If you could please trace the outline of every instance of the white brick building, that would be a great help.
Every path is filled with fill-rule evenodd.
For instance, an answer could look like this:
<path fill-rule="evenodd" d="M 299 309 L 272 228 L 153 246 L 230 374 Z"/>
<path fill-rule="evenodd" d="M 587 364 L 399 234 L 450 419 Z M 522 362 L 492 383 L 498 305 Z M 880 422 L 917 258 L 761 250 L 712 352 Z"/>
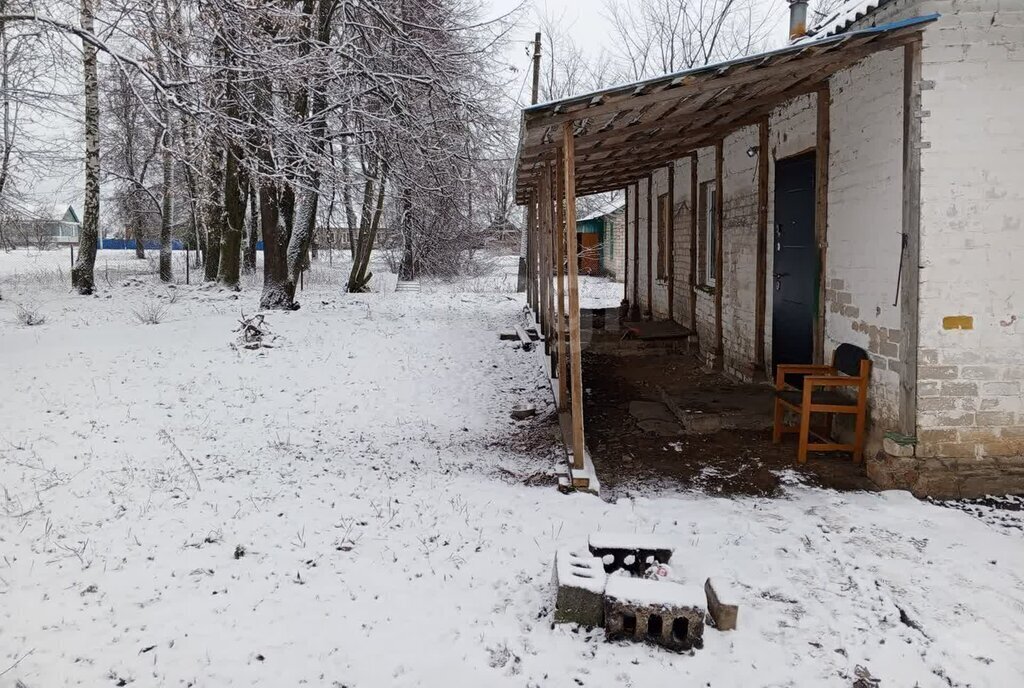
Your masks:
<path fill-rule="evenodd" d="M 874 364 L 870 392 L 868 473 L 880 486 L 909 488 L 920 494 L 961 495 L 1024 491 L 1024 274 L 1024 135 L 1017 123 L 1024 108 L 1024 0 L 850 0 L 811 37 L 797 42 L 816 51 L 750 58 L 709 74 L 675 105 L 697 102 L 694 121 L 708 121 L 702 130 L 681 134 L 677 155 L 640 165 L 626 182 L 627 232 L 626 293 L 639 316 L 674 320 L 693 329 L 708 363 L 747 380 L 769 380 L 773 363 L 827 361 L 838 344 L 849 341 L 869 351 Z M 786 74 L 796 86 L 770 94 L 767 87 L 724 85 L 730 74 L 764 68 L 767 80 Z M 587 113 L 599 111 L 620 92 L 594 95 L 574 112 L 563 105 L 557 116 L 575 115 L 577 147 L 588 141 Z M 577 174 L 585 188 L 601 189 L 601 156 L 577 151 Z M 640 83 L 628 97 L 642 99 L 658 89 L 687 88 L 689 75 L 669 75 L 660 84 Z M 882 449 L 886 432 L 917 440 L 914 456 L 891 456 Z M 699 119 L 710 103 L 722 101 L 722 116 Z M 817 78 L 795 68 L 802 60 L 820 72 Z M 729 104 L 747 115 L 730 115 Z M 638 142 L 632 155 L 646 155 Z"/>

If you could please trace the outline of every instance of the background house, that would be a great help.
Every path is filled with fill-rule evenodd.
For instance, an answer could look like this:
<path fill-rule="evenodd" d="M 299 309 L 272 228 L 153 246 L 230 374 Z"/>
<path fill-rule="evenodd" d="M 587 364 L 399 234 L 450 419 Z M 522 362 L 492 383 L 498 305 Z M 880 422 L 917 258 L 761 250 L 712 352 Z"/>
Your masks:
<path fill-rule="evenodd" d="M 28 246 L 40 248 L 50 248 L 58 244 L 78 244 L 82 224 L 78 214 L 71 205 L 58 203 L 39 205 L 31 208 L 18 210 L 6 219 L 3 235 L 6 243 L 15 246 Z"/>
<path fill-rule="evenodd" d="M 619 201 L 608 203 L 578 219 L 576 225 L 578 257 L 578 264 L 581 274 L 594 275 L 607 275 L 619 281 L 623 281 L 624 251 L 624 202 Z"/>

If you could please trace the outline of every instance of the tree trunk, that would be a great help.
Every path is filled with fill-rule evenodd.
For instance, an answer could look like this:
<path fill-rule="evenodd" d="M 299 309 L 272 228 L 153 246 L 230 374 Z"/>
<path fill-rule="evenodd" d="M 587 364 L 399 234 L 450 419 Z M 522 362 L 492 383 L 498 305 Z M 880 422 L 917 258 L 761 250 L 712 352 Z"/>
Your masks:
<path fill-rule="evenodd" d="M 293 310 L 297 307 L 294 303 L 295 284 L 289 279 L 287 257 L 289 238 L 284 230 L 280 216 L 279 199 L 280 192 L 274 181 L 265 178 L 260 185 L 260 218 L 264 247 L 264 281 L 260 304 L 260 309 L 278 309 Z"/>
<path fill-rule="evenodd" d="M 250 184 L 248 195 L 249 197 L 249 214 L 247 222 L 248 230 L 248 235 L 243 257 L 243 271 L 247 274 L 255 273 L 256 269 L 257 247 L 259 239 L 259 228 L 258 195 L 255 188 Z"/>
<path fill-rule="evenodd" d="M 235 290 L 239 289 L 241 243 L 246 211 L 246 201 L 243 195 L 244 172 L 239 169 L 239 161 L 241 149 L 233 144 L 228 151 L 225 172 L 225 180 L 224 197 L 226 221 L 221 240 L 220 261 L 218 280 L 222 285 Z"/>
<path fill-rule="evenodd" d="M 85 145 L 85 188 L 83 208 L 83 219 L 80 234 L 78 255 L 72 271 L 72 285 L 80 294 L 87 295 L 94 291 L 94 269 L 97 250 L 100 197 L 99 106 L 99 92 L 97 68 L 97 47 L 83 40 L 84 98 L 85 102 L 84 123 Z M 80 15 L 82 30 L 93 35 L 95 13 L 94 0 L 82 0 Z"/>
<path fill-rule="evenodd" d="M 162 172 L 163 195 L 162 199 L 159 264 L 160 279 L 164 282 L 169 282 L 173 281 L 171 233 L 173 218 L 174 162 L 171 146 L 172 142 L 169 103 L 163 103 L 165 110 L 165 117 L 163 137 Z"/>
<path fill-rule="evenodd" d="M 143 227 L 144 223 L 140 213 L 133 210 L 131 214 L 134 223 L 134 227 L 131 231 L 131 236 L 135 242 L 135 254 L 137 259 L 145 259 L 144 232 Z"/>
<path fill-rule="evenodd" d="M 221 236 L 224 223 L 224 210 L 222 194 L 224 179 L 223 149 L 211 140 L 209 144 L 207 163 L 207 172 L 204 182 L 206 186 L 204 215 L 206 228 L 206 250 L 204 272 L 204 281 L 217 281 L 220 259 Z"/>
<path fill-rule="evenodd" d="M 402 258 L 399 268 L 399 279 L 406 281 L 414 280 L 416 275 L 413 235 L 411 224 L 412 214 L 411 210 L 412 206 L 409 188 L 403 188 L 401 196 L 402 213 L 400 222 L 403 240 L 403 251 Z"/>
<path fill-rule="evenodd" d="M 385 180 L 382 174 L 378 182 L 376 206 L 371 215 L 370 203 L 373 195 L 373 180 L 367 180 L 364 190 L 363 219 L 360 230 L 359 245 L 347 285 L 348 291 L 354 293 L 368 291 L 372 273 L 368 270 L 377 231 L 382 214 L 385 189 Z"/>
<path fill-rule="evenodd" d="M 348 156 L 348 146 L 342 145 L 343 204 L 345 209 L 349 247 L 352 260 L 355 261 L 356 255 L 356 243 L 354 233 L 357 222 L 352 200 L 351 189 L 352 179 L 350 162 Z"/>

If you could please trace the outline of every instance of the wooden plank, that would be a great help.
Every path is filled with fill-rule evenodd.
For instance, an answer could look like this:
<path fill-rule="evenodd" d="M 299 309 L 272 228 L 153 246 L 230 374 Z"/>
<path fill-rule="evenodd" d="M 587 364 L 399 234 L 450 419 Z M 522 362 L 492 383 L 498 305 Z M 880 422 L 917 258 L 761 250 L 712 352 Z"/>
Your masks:
<path fill-rule="evenodd" d="M 765 371 L 765 333 L 767 294 L 767 255 L 769 243 L 768 216 L 769 136 L 769 121 L 767 117 L 758 124 L 759 139 L 758 148 L 758 199 L 756 267 L 755 338 L 755 352 L 754 371 Z"/>
<path fill-rule="evenodd" d="M 541 246 L 541 277 L 542 297 L 543 329 L 546 340 L 550 338 L 552 328 L 551 307 L 553 302 L 551 296 L 551 285 L 552 263 L 550 238 L 553 222 L 552 214 L 553 210 L 553 190 L 551 169 L 549 165 L 544 176 L 542 185 L 543 189 L 541 215 L 542 219 Z M 546 353 L 550 351 L 550 346 L 546 342 L 545 349 Z"/>
<path fill-rule="evenodd" d="M 634 185 L 634 250 L 633 254 L 634 258 L 633 263 L 634 269 L 633 292 L 633 300 L 631 306 L 631 314 L 635 313 L 639 313 L 639 257 L 640 253 L 639 246 L 639 235 L 640 231 L 639 214 L 639 197 L 640 183 L 638 180 Z"/>
<path fill-rule="evenodd" d="M 817 92 L 816 158 L 816 172 L 815 233 L 819 259 L 818 286 L 817 284 L 818 299 L 814 332 L 814 363 L 822 363 L 824 359 L 825 305 L 825 290 L 827 267 L 827 231 L 828 209 L 829 165 L 830 131 L 830 111 L 831 99 L 830 90 L 827 86 Z"/>
<path fill-rule="evenodd" d="M 624 247 L 625 251 L 624 258 L 624 273 L 623 277 L 624 285 L 624 292 L 623 301 L 629 301 L 629 265 L 630 259 L 629 242 L 630 204 L 629 186 L 628 185 L 623 189 L 625 202 L 624 205 Z"/>
<path fill-rule="evenodd" d="M 537 225 L 537 195 L 536 190 L 531 190 L 527 212 L 527 303 L 530 310 L 536 315 L 536 289 L 537 285 L 536 278 L 535 250 Z"/>
<path fill-rule="evenodd" d="M 652 202 L 653 192 L 653 175 L 647 175 L 646 196 L 647 223 L 646 279 L 647 284 L 646 303 L 644 313 L 645 320 L 653 318 L 653 287 L 654 277 L 652 268 L 653 262 L 653 206 Z"/>
<path fill-rule="evenodd" d="M 568 261 L 569 313 L 571 398 L 573 461 L 572 468 L 583 470 L 585 445 L 584 437 L 583 400 L 578 270 L 573 250 Z M 575 160 L 572 122 L 566 122 L 563 126 L 563 139 L 566 221 L 566 240 L 570 239 L 569 225 L 574 223 L 576 215 Z"/>
<path fill-rule="evenodd" d="M 674 239 L 675 195 L 675 161 L 669 163 L 668 172 L 668 194 L 667 243 L 668 260 L 667 265 L 667 277 L 668 283 L 667 288 L 668 314 L 669 320 L 674 320 L 674 293 L 675 289 L 674 276 L 675 255 L 674 251 L 675 243 Z"/>
<path fill-rule="evenodd" d="M 556 224 L 555 228 L 557 267 L 557 351 L 558 407 L 561 412 L 567 408 L 568 396 L 568 344 L 565 340 L 567 328 L 565 277 L 566 250 L 564 174 L 564 162 L 560 160 L 557 165 L 555 182 Z"/>
<path fill-rule="evenodd" d="M 714 293 L 715 321 L 715 333 L 716 341 L 714 359 L 714 370 L 720 370 L 724 369 L 724 352 L 722 310 L 724 286 L 725 282 L 723 273 L 724 255 L 723 239 L 724 235 L 723 227 L 725 199 L 724 178 L 724 140 L 719 140 L 715 147 L 716 201 L 716 235 L 715 272 L 716 283 Z"/>
<path fill-rule="evenodd" d="M 689 278 L 690 296 L 689 326 L 695 333 L 697 332 L 696 313 L 697 272 L 698 266 L 697 254 L 698 228 L 698 197 L 699 193 L 698 170 L 698 153 L 695 151 L 690 154 L 690 228 L 690 274 Z"/>
<path fill-rule="evenodd" d="M 920 145 L 921 137 L 920 93 L 921 75 L 921 41 L 917 40 L 904 47 L 903 124 L 903 141 L 902 220 L 903 250 L 899 297 L 901 318 L 900 360 L 899 421 L 900 433 L 909 436 L 917 436 L 917 379 L 919 332 L 920 199 L 921 161 Z"/>
<path fill-rule="evenodd" d="M 534 345 L 534 341 L 520 324 L 515 326 L 516 333 L 524 351 L 531 351 Z"/>
<path fill-rule="evenodd" d="M 549 294 L 549 330 L 548 335 L 551 343 L 548 348 L 549 360 L 549 373 L 554 376 L 558 365 L 557 351 L 557 340 L 559 336 L 559 324 L 556 301 L 557 287 L 552 283 L 556 269 L 555 264 L 558 258 L 557 244 L 560 228 L 559 221 L 557 190 L 559 185 L 554 181 L 557 177 L 558 170 L 556 164 L 552 164 L 550 173 L 551 179 L 551 203 L 549 203 L 549 227 L 547 247 L 549 259 L 548 270 L 546 274 Z"/>

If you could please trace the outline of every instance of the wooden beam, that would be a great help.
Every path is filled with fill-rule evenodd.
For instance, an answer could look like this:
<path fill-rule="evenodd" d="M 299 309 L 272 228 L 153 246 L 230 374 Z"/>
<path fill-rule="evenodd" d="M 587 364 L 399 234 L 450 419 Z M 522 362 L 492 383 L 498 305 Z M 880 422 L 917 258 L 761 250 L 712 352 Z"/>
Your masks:
<path fill-rule="evenodd" d="M 668 216 L 666 220 L 668 224 L 666 232 L 667 236 L 667 290 L 668 314 L 669 320 L 675 320 L 674 311 L 674 267 L 675 261 L 674 248 L 675 244 L 674 240 L 675 194 L 675 161 L 669 163 L 668 170 Z"/>
<path fill-rule="evenodd" d="M 580 470 L 584 468 L 585 447 L 584 436 L 583 397 L 581 351 L 580 315 L 578 273 L 575 245 L 575 232 L 569 233 L 570 224 L 575 231 L 576 206 L 575 197 L 575 163 L 572 122 L 566 122 L 563 126 L 564 171 L 566 202 L 566 235 L 567 243 L 571 239 L 568 266 L 569 298 L 570 372 L 572 386 L 571 403 L 573 450 L 573 469 Z"/>
<path fill-rule="evenodd" d="M 536 315 L 536 272 L 535 251 L 537 227 L 537 190 L 530 189 L 529 202 L 527 209 L 527 300 L 529 309 Z"/>
<path fill-rule="evenodd" d="M 638 179 L 634 186 L 634 240 L 633 265 L 634 269 L 633 290 L 633 300 L 630 312 L 631 318 L 636 319 L 639 317 L 639 281 L 640 277 L 639 268 L 639 258 L 640 254 L 639 243 L 640 230 L 639 213 L 639 197 L 640 183 Z"/>
<path fill-rule="evenodd" d="M 816 363 L 822 363 L 824 359 L 825 309 L 825 289 L 827 269 L 827 238 L 830 136 L 830 109 L 831 101 L 830 90 L 827 86 L 817 92 L 816 157 L 815 186 L 816 192 L 815 215 L 815 233 L 819 259 L 816 321 L 814 331 L 814 359 Z"/>
<path fill-rule="evenodd" d="M 551 283 L 556 273 L 556 262 L 558 258 L 558 251 L 557 244 L 561 229 L 559 222 L 561 216 L 559 199 L 556 191 L 561 185 L 557 183 L 558 169 L 557 164 L 551 164 L 551 187 L 552 203 L 550 207 L 550 219 L 548 243 L 548 249 L 549 263 L 547 276 L 549 295 L 549 322 L 548 335 L 551 342 L 549 349 L 549 359 L 551 375 L 557 377 L 558 356 L 557 341 L 560 336 L 558 315 L 556 299 L 557 295 L 557 287 Z"/>
<path fill-rule="evenodd" d="M 624 187 L 624 230 L 624 271 L 623 269 L 624 293 L 623 300 L 628 302 L 629 298 L 629 263 L 630 259 L 629 244 L 629 225 L 630 221 L 629 202 L 629 186 Z"/>
<path fill-rule="evenodd" d="M 652 207 L 653 185 L 653 175 L 649 174 L 647 177 L 647 192 L 646 196 L 647 200 L 647 248 L 646 255 L 647 299 L 644 315 L 645 319 L 653 319 L 653 287 L 654 277 L 652 267 L 653 263 L 652 259 L 653 255 L 653 216 Z"/>
<path fill-rule="evenodd" d="M 917 436 L 917 378 L 919 335 L 920 206 L 921 160 L 920 146 L 921 140 L 921 40 L 904 46 L 903 124 L 902 237 L 902 253 L 899 297 L 901 320 L 899 414 L 899 430 L 904 435 Z"/>
<path fill-rule="evenodd" d="M 714 358 L 714 370 L 720 370 L 724 369 L 724 351 L 722 309 L 725 281 L 723 273 L 724 255 L 723 239 L 724 235 L 723 228 L 725 198 L 724 179 L 724 140 L 719 140 L 715 147 L 716 203 L 715 209 L 716 231 L 715 276 L 716 281 L 714 297 L 715 315 L 715 330 L 716 344 Z"/>
<path fill-rule="evenodd" d="M 542 333 L 545 339 L 545 355 L 550 352 L 550 300 L 549 296 L 551 281 L 550 277 L 551 273 L 548 257 L 548 249 L 550 245 L 549 234 L 551 227 L 552 195 L 552 185 L 550 165 L 541 177 L 539 213 L 540 227 L 538 246 L 539 263 L 538 280 L 540 301 L 538 316 Z"/>
<path fill-rule="evenodd" d="M 566 411 L 568 398 L 568 344 L 565 340 L 567 333 L 567 318 L 565 280 L 566 246 L 566 231 L 564 161 L 560 157 L 556 170 L 556 217 L 557 293 L 557 357 L 558 403 L 559 411 Z"/>
<path fill-rule="evenodd" d="M 696 296 L 698 262 L 697 258 L 698 226 L 698 197 L 699 193 L 698 170 L 698 152 L 694 150 L 690 155 L 690 218 L 691 222 L 690 243 L 690 277 L 689 281 L 690 293 L 690 325 L 692 332 L 697 333 L 696 312 Z"/>
<path fill-rule="evenodd" d="M 769 241 L 768 216 L 769 136 L 769 121 L 767 117 L 758 124 L 759 139 L 758 146 L 758 199 L 756 265 L 755 328 L 755 350 L 754 371 L 765 371 L 765 340 L 767 272 L 767 256 Z"/>

